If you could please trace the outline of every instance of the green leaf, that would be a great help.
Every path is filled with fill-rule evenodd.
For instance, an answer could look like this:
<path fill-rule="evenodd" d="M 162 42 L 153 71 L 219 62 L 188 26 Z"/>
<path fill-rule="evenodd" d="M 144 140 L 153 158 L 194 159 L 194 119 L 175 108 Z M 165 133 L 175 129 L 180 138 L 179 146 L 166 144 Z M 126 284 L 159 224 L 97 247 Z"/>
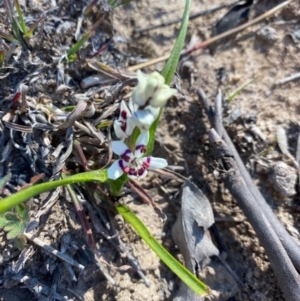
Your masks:
<path fill-rule="evenodd" d="M 228 102 L 231 102 L 238 94 L 242 92 L 243 88 L 244 89 L 251 84 L 256 80 L 256 77 L 253 77 L 252 79 L 244 83 L 228 96 Z"/>
<path fill-rule="evenodd" d="M 108 182 L 110 186 L 110 190 L 112 194 L 116 196 L 120 194 L 124 185 L 128 180 L 128 177 L 126 173 L 125 172 L 122 176 L 115 180 L 110 180 L 109 178 Z"/>
<path fill-rule="evenodd" d="M 202 282 L 192 273 L 174 258 L 157 240 L 153 237 L 145 226 L 142 222 L 130 209 L 123 205 L 118 205 L 116 208 L 117 210 L 122 216 L 136 231 L 141 237 L 156 254 L 186 285 L 196 293 L 202 296 L 207 295 L 209 291 L 209 287 Z"/>
<path fill-rule="evenodd" d="M 189 12 L 191 1 L 192 0 L 186 0 L 186 2 L 184 12 L 180 29 L 177 39 L 170 56 L 162 72 L 163 77 L 164 76 L 166 84 L 170 84 L 172 80 L 176 70 L 184 44 L 188 25 L 189 19 Z"/>
<path fill-rule="evenodd" d="M 170 85 L 176 70 L 184 44 L 188 25 L 189 17 L 189 12 L 191 0 L 186 0 L 185 8 L 182 20 L 180 31 L 170 56 L 162 72 L 162 74 L 165 79 L 166 84 Z M 149 134 L 150 136 L 149 141 L 147 147 L 147 151 L 146 155 L 148 156 L 152 154 L 154 146 L 155 140 L 155 135 L 162 111 L 161 109 L 159 116 L 151 126 L 149 130 Z"/>
<path fill-rule="evenodd" d="M 32 37 L 34 31 L 38 25 L 42 22 L 43 25 L 43 22 L 46 17 L 47 16 L 43 16 L 41 17 L 30 27 L 28 31 L 27 30 L 25 36 L 28 38 Z"/>
<path fill-rule="evenodd" d="M 14 213 L 12 212 L 8 212 L 5 214 L 6 224 L 9 223 L 17 223 L 19 220 L 18 216 Z"/>
<path fill-rule="evenodd" d="M 11 195 L 5 198 L 1 199 L 0 204 L 0 213 L 5 212 L 9 210 L 15 206 L 29 200 L 30 198 L 55 188 L 69 184 L 94 181 L 101 182 L 106 182 L 108 178 L 106 169 L 101 169 L 103 170 L 99 170 L 81 173 L 71 176 L 65 178 L 60 180 L 52 181 L 31 186 L 25 189 Z"/>
<path fill-rule="evenodd" d="M 11 177 L 11 175 L 9 172 L 8 174 L 0 179 L 0 189 L 3 189 L 4 187 L 7 183 L 7 181 L 8 183 Z"/>
<path fill-rule="evenodd" d="M 27 31 L 26 26 L 22 12 L 22 11 L 19 4 L 18 0 L 13 1 L 15 2 L 16 9 L 19 17 L 19 27 L 23 34 L 26 35 Z"/>
<path fill-rule="evenodd" d="M 20 236 L 22 237 L 18 237 L 14 239 L 14 243 L 15 247 L 19 249 L 19 250 L 23 250 L 25 246 L 26 240 L 24 236 Z"/>
<path fill-rule="evenodd" d="M 29 220 L 29 209 L 27 205 L 21 204 L 15 207 L 15 209 L 16 213 L 10 212 L 9 212 L 5 214 L 6 224 L 3 229 L 7 232 L 7 239 L 14 239 L 22 236 L 27 225 Z"/>
<path fill-rule="evenodd" d="M 2 228 L 6 225 L 7 221 L 5 217 L 5 213 L 1 213 L 3 214 L 0 214 L 0 228 Z"/>
<path fill-rule="evenodd" d="M 79 41 L 75 43 L 71 49 L 69 51 L 67 55 L 68 60 L 71 61 L 75 59 L 76 59 L 76 54 L 83 45 L 92 35 L 97 28 L 103 20 L 103 18 L 100 18 L 87 33 L 83 35 Z"/>
<path fill-rule="evenodd" d="M 161 109 L 158 117 L 151 126 L 149 130 L 149 141 L 147 147 L 147 151 L 145 156 L 150 156 L 152 153 L 154 148 L 155 138 L 156 129 L 158 125 L 160 118 L 160 117 L 162 113 L 162 109 Z"/>
<path fill-rule="evenodd" d="M 15 207 L 16 208 L 16 212 L 20 218 L 21 219 L 27 223 L 29 221 L 29 217 L 28 212 L 29 214 L 29 209 L 27 205 L 23 204 L 21 204 Z"/>

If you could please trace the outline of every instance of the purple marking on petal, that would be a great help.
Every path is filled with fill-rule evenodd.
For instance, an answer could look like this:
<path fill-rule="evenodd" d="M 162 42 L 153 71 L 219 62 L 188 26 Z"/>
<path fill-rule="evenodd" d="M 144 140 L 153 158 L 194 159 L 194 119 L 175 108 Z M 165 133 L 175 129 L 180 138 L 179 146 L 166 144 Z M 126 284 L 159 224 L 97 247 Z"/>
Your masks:
<path fill-rule="evenodd" d="M 140 168 L 138 171 L 138 176 L 140 176 L 144 174 L 145 170 L 145 168 Z"/>
<path fill-rule="evenodd" d="M 131 154 L 131 151 L 132 150 L 128 149 L 121 155 L 124 156 L 122 155 L 127 156 L 129 154 Z"/>
<path fill-rule="evenodd" d="M 118 160 L 120 168 L 124 171 L 125 169 L 124 165 L 123 160 L 119 160 L 119 162 Z"/>
<path fill-rule="evenodd" d="M 128 148 L 121 156 L 124 161 L 126 162 L 130 162 L 131 156 L 130 157 L 131 152 Z"/>
<path fill-rule="evenodd" d="M 122 112 L 121 110 L 120 116 L 124 119 L 126 120 L 127 118 L 127 113 L 124 109 Z"/>
<path fill-rule="evenodd" d="M 137 145 L 135 149 L 136 149 L 136 151 L 140 150 L 141 153 L 146 153 L 147 150 L 145 145 L 141 144 L 142 145 Z"/>
<path fill-rule="evenodd" d="M 129 176 L 137 176 L 137 173 L 135 169 L 131 168 L 130 169 L 128 173 Z"/>
<path fill-rule="evenodd" d="M 123 131 L 124 132 L 126 132 L 127 125 L 126 122 L 122 122 L 121 120 L 121 125 L 122 123 L 121 128 Z"/>
<path fill-rule="evenodd" d="M 130 170 L 131 169 L 127 166 L 124 166 L 124 164 L 123 160 L 119 160 L 119 165 L 122 170 L 124 173 L 128 173 Z"/>

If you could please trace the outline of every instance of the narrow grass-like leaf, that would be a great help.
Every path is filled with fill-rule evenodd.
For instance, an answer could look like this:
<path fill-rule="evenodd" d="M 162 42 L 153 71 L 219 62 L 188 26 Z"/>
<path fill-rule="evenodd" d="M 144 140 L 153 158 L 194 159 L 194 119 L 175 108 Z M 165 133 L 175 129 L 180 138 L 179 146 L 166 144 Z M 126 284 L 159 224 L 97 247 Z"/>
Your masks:
<path fill-rule="evenodd" d="M 179 34 L 176 41 L 170 56 L 162 72 L 163 77 L 164 76 L 166 84 L 170 84 L 172 80 L 176 70 L 180 57 L 184 44 L 188 25 L 189 19 L 189 12 L 190 8 L 191 0 L 186 0 L 186 2 L 184 12 L 180 29 Z"/>
<path fill-rule="evenodd" d="M 76 59 L 75 55 L 83 45 L 90 37 L 92 33 L 90 32 L 89 32 L 82 36 L 82 37 L 79 41 L 75 43 L 71 49 L 69 51 L 67 55 L 68 59 L 68 60 L 72 61 Z"/>
<path fill-rule="evenodd" d="M 100 24 L 102 22 L 103 18 L 103 17 L 99 19 L 94 25 L 87 33 L 83 35 L 81 39 L 73 45 L 73 46 L 69 51 L 67 55 L 68 60 L 72 61 L 73 60 L 75 59 L 75 55 L 83 45 L 91 36 Z"/>
<path fill-rule="evenodd" d="M 27 44 L 24 42 L 23 35 L 21 31 L 19 26 L 20 26 L 18 22 L 17 22 L 15 18 L 12 18 L 11 22 L 12 26 L 13 35 L 15 39 L 13 40 L 17 40 L 20 45 L 24 48 L 27 48 Z"/>
<path fill-rule="evenodd" d="M 253 77 L 253 78 L 245 83 L 244 83 L 229 95 L 227 99 L 228 101 L 229 102 L 230 102 L 244 89 L 251 84 L 256 80 L 256 77 Z"/>
<path fill-rule="evenodd" d="M 130 209 L 123 205 L 118 205 L 116 208 L 117 210 L 127 222 L 131 224 L 136 231 L 141 237 L 156 254 L 184 283 L 196 293 L 202 296 L 209 294 L 209 287 L 202 282 L 192 273 L 174 258 L 157 240 L 153 237 L 145 226 L 142 222 Z"/>
<path fill-rule="evenodd" d="M 18 24 L 20 29 L 25 36 L 27 32 L 27 30 L 25 22 L 18 0 L 13 1 L 15 2 L 15 6 L 19 17 L 19 24 Z"/>
<path fill-rule="evenodd" d="M 110 120 L 105 120 L 100 123 L 96 125 L 96 128 L 99 129 L 106 128 L 112 125 L 112 121 Z"/>
<path fill-rule="evenodd" d="M 98 0 L 94 0 L 84 9 L 83 14 L 85 16 L 86 16 L 91 13 L 93 8 L 98 4 Z"/>
<path fill-rule="evenodd" d="M 1 65 L 4 61 L 5 57 L 5 52 L 2 50 L 0 50 L 0 63 Z"/>
<path fill-rule="evenodd" d="M 40 17 L 31 27 L 30 27 L 28 31 L 26 31 L 25 36 L 28 38 L 32 37 L 33 33 L 33 32 L 40 23 L 42 22 L 42 26 L 43 26 L 43 22 L 45 18 L 45 16 Z"/>
<path fill-rule="evenodd" d="M 165 79 L 165 83 L 169 85 L 171 82 L 175 73 L 177 66 L 184 44 L 188 25 L 189 17 L 189 12 L 191 0 L 186 0 L 184 12 L 180 29 L 179 34 L 176 41 L 170 56 L 162 72 L 162 74 Z M 159 116 L 151 126 L 149 130 L 150 138 L 147 147 L 147 151 L 146 155 L 151 155 L 153 151 L 154 146 L 156 129 L 158 125 L 162 111 L 161 109 Z"/>
<path fill-rule="evenodd" d="M 86 172 L 67 177 L 63 179 L 39 184 L 29 187 L 16 193 L 0 200 L 0 213 L 5 212 L 9 210 L 13 207 L 24 202 L 29 200 L 30 198 L 55 188 L 69 184 L 94 181 L 103 182 L 107 181 L 107 169 L 99 170 L 88 172 Z"/>
<path fill-rule="evenodd" d="M 7 34 L 1 31 L 0 32 L 0 37 L 10 42 L 16 41 L 15 40 L 15 38 L 14 37 Z"/>

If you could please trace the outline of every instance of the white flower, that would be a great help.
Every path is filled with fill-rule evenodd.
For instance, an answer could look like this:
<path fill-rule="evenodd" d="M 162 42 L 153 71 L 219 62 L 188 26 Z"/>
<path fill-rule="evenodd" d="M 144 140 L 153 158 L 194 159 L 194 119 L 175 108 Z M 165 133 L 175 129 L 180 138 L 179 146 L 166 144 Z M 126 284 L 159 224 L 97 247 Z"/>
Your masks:
<path fill-rule="evenodd" d="M 151 126 L 153 123 L 157 118 L 159 114 L 160 110 L 159 108 L 156 108 L 149 106 L 142 110 L 137 110 L 133 111 L 132 117 L 131 117 L 136 126 L 143 132 L 148 131 Z M 135 105 L 131 106 L 134 107 L 134 106 Z"/>
<path fill-rule="evenodd" d="M 168 164 L 166 160 L 162 158 L 148 157 L 143 157 L 146 152 L 146 147 L 149 140 L 149 132 L 141 133 L 137 139 L 134 153 L 121 141 L 112 141 L 112 151 L 122 158 L 113 163 L 108 169 L 108 178 L 114 180 L 122 176 L 123 173 L 127 173 L 130 178 L 137 179 L 139 180 L 145 177 L 148 169 L 152 169 L 165 168 Z"/>
<path fill-rule="evenodd" d="M 134 120 L 131 118 L 132 114 L 128 108 L 124 100 L 122 100 L 120 106 L 120 114 L 118 120 L 114 120 L 114 130 L 117 137 L 123 140 L 125 139 L 132 134 L 133 130 L 134 130 L 135 124 Z"/>
<path fill-rule="evenodd" d="M 176 94 L 176 89 L 171 89 L 167 84 L 166 86 L 164 77 L 157 72 L 154 72 L 149 75 L 144 75 L 139 69 L 137 72 L 138 84 L 132 94 L 132 102 L 137 105 L 143 109 L 149 105 L 155 108 L 159 108 L 164 106 L 169 98 Z"/>

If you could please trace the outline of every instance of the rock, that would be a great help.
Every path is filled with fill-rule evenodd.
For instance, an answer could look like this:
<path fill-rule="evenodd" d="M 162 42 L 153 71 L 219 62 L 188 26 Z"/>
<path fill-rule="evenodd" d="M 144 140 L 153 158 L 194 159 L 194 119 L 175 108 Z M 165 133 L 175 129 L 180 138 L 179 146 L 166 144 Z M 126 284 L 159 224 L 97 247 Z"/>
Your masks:
<path fill-rule="evenodd" d="M 277 162 L 271 169 L 270 175 L 269 176 L 269 180 L 273 186 L 282 196 L 287 197 L 291 197 L 295 195 L 296 191 L 295 186 L 296 188 L 297 175 L 296 170 L 292 167 L 283 162 Z"/>
<path fill-rule="evenodd" d="M 261 29 L 257 34 L 260 40 L 270 45 L 274 43 L 278 38 L 278 37 L 277 33 L 275 29 L 269 26 L 266 26 L 262 28 Z"/>

